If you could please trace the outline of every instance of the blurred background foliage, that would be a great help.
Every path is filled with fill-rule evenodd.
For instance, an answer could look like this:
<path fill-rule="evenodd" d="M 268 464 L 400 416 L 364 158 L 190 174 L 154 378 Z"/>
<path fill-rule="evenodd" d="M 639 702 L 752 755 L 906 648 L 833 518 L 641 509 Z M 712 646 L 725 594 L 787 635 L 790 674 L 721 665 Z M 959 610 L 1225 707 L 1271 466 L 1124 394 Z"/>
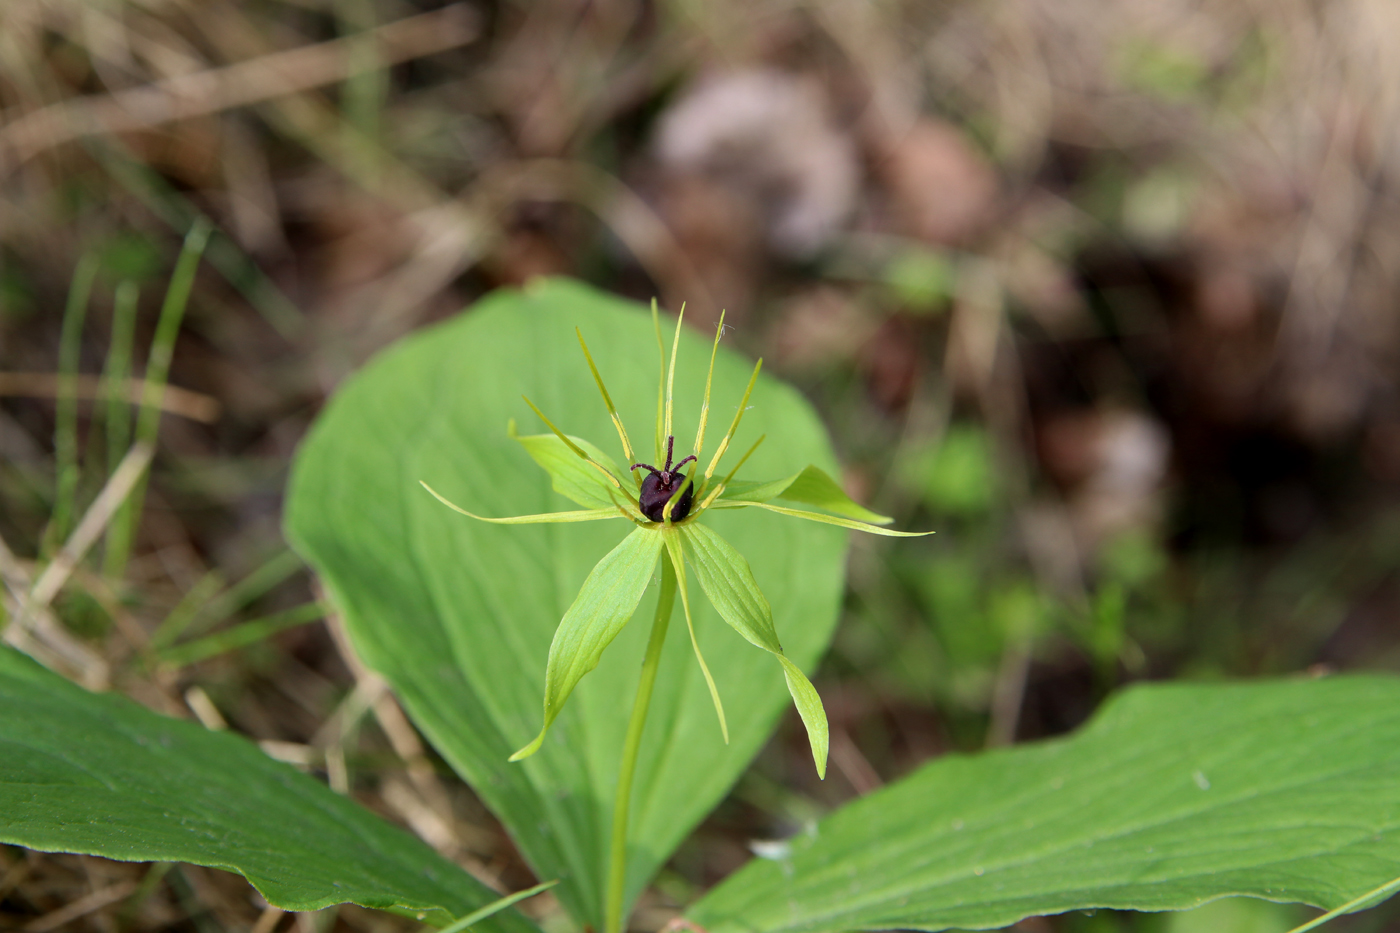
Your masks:
<path fill-rule="evenodd" d="M 1400 55 L 1400 6 L 1389 0 L 1001 0 L 545 0 L 446 4 L 417 0 L 6 0 L 0 10 L 0 550 L 9 613 L 115 472 L 137 428 L 130 383 L 174 349 L 151 479 L 52 598 L 50 625 L 5 629 L 87 684 L 113 686 L 164 712 L 237 729 L 417 832 L 492 884 L 520 889 L 532 878 L 495 823 L 420 742 L 378 680 L 355 664 L 277 528 L 288 459 L 329 391 L 380 347 L 496 288 L 560 273 L 676 309 L 704 330 L 727 308 L 728 340 L 798 385 L 828 418 L 853 496 L 935 538 L 853 545 L 847 617 L 816 680 L 832 717 L 832 777 L 814 781 L 795 717 L 654 886 L 635 922 L 652 930 L 769 840 L 941 753 L 1056 735 L 1081 723 L 1112 688 L 1137 678 L 1211 678 L 1400 667 L 1400 314 Z M 0 927 L 30 930 L 391 930 L 404 922 L 352 908 L 293 918 L 263 907 L 242 881 L 200 868 L 119 864 L 0 848 Z M 1226 901 L 1174 917 L 1102 913 L 1023 921 L 1028 931 L 1282 930 L 1300 918 L 1292 908 Z M 177 337 L 156 327 L 182 236 L 199 217 L 215 229 Z M 1392 930 L 1384 908 L 1335 926 Z M 547 899 L 532 908 L 551 931 L 567 924 Z"/>

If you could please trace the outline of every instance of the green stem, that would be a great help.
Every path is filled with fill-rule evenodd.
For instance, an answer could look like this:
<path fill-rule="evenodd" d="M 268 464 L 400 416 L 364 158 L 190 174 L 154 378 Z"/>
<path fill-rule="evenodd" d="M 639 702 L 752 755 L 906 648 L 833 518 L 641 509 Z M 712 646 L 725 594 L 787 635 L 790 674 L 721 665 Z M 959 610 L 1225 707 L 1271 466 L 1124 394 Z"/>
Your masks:
<path fill-rule="evenodd" d="M 605 933 L 622 933 L 627 854 L 626 849 L 632 786 L 649 705 L 658 672 L 662 649 L 674 603 L 677 587 L 675 572 L 669 561 L 663 558 L 660 593 L 623 750 L 615 803 L 605 910 Z"/>

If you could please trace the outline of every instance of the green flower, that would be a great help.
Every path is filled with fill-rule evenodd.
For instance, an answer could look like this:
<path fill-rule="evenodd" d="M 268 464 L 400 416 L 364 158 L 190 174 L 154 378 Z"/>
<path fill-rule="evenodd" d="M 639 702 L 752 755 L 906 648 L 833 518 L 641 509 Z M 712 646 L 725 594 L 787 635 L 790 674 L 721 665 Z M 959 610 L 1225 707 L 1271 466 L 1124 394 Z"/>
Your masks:
<path fill-rule="evenodd" d="M 714 476 L 742 419 L 763 361 L 759 359 L 729 428 L 704 469 L 699 471 L 708 419 L 711 382 L 723 318 L 716 333 L 693 452 L 673 466 L 672 397 L 681 323 L 679 317 L 668 366 L 655 306 L 653 316 L 661 362 L 655 442 L 657 467 L 640 463 L 581 333 L 578 339 L 620 439 L 629 470 L 622 470 L 606 453 L 584 439 L 563 434 L 528 398 L 524 399 L 553 433 L 527 436 L 512 434 L 551 477 L 554 490 L 580 505 L 584 510 L 489 519 L 460 508 L 423 483 L 424 488 L 448 507 L 478 520 L 500 524 L 555 523 L 626 519 L 636 527 L 594 567 L 555 632 L 547 662 L 543 725 L 537 738 L 511 756 L 512 762 L 534 754 L 577 683 L 597 665 L 602 653 L 630 619 L 647 588 L 663 551 L 673 567 L 694 651 L 710 691 L 726 744 L 728 732 L 722 703 L 695 636 L 685 570 L 688 566 L 722 618 L 750 643 L 771 653 L 781 664 L 788 688 L 806 727 L 818 773 L 824 777 L 829 731 L 821 699 L 807 677 L 785 656 L 775 629 L 770 605 L 758 587 L 746 558 L 700 520 L 711 509 L 761 508 L 777 513 L 887 536 L 918 536 L 878 527 L 891 521 L 854 503 L 826 473 L 811 465 L 791 476 L 767 482 L 736 481 L 734 475 L 764 439 L 760 437 L 721 480 Z M 826 512 L 814 512 L 772 504 L 774 498 L 814 506 Z"/>

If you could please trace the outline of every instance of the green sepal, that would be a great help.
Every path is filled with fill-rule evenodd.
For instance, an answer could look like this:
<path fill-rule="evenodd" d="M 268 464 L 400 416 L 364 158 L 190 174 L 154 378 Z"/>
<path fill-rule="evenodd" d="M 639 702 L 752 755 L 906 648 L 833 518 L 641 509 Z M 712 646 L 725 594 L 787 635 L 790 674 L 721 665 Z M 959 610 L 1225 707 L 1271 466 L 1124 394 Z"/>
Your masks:
<path fill-rule="evenodd" d="M 452 502 L 440 494 L 425 482 L 420 480 L 420 485 L 440 502 L 457 512 L 477 520 L 497 524 L 572 523 L 630 517 L 625 511 L 616 506 L 580 511 L 567 511 L 495 518 L 481 516 L 471 512 Z"/>
<path fill-rule="evenodd" d="M 758 586 L 747 561 L 736 549 L 710 528 L 695 522 L 675 527 L 680 531 L 689 563 L 708 598 L 727 623 L 752 644 L 774 654 L 782 665 L 788 688 L 806 728 L 818 774 L 824 779 L 829 741 L 828 726 L 823 706 L 815 689 L 802 671 L 785 656 L 777 636 L 770 605 Z"/>
<path fill-rule="evenodd" d="M 719 496 L 719 501 L 739 501 L 751 503 L 765 503 L 775 498 L 811 505 L 848 518 L 867 523 L 881 525 L 890 523 L 892 519 L 869 510 L 850 499 L 836 482 L 828 474 L 816 467 L 810 465 L 788 478 L 766 482 L 737 481 L 728 484 Z"/>
<path fill-rule="evenodd" d="M 627 490 L 630 481 L 611 458 L 591 442 L 569 434 L 569 439 L 611 474 L 619 485 L 615 486 L 599 469 L 580 457 L 553 433 L 515 437 L 535 462 L 550 475 L 554 491 L 587 508 L 613 508 L 618 489 Z"/>
<path fill-rule="evenodd" d="M 721 498 L 710 507 L 721 509 L 735 509 L 755 507 L 794 517 L 878 535 L 892 537 L 917 537 L 930 535 L 936 532 L 905 532 L 884 528 L 864 522 L 854 521 L 841 517 L 778 506 L 766 502 L 726 501 Z"/>
<path fill-rule="evenodd" d="M 638 527 L 597 563 L 556 629 L 550 648 L 546 670 L 543 727 L 533 741 L 510 756 L 510 761 L 517 761 L 538 751 L 548 730 L 581 678 L 596 667 L 604 651 L 632 616 L 648 585 L 662 547 L 662 535 L 657 528 Z"/>

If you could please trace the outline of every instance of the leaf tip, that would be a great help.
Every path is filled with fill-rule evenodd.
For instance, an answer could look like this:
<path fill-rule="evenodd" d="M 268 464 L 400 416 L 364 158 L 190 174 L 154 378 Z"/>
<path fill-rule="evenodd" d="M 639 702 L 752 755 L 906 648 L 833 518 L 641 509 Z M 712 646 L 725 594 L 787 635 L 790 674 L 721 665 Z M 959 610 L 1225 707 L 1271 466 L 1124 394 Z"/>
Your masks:
<path fill-rule="evenodd" d="M 535 736 L 535 741 L 516 752 L 504 761 L 514 762 L 527 758 L 539 751 L 539 747 L 545 742 L 545 733 L 540 730 L 540 734 Z"/>
<path fill-rule="evenodd" d="M 542 745 L 547 730 L 547 726 L 540 731 L 540 732 L 532 742 L 512 754 L 508 759 L 509 762 L 518 762 L 536 753 Z"/>

